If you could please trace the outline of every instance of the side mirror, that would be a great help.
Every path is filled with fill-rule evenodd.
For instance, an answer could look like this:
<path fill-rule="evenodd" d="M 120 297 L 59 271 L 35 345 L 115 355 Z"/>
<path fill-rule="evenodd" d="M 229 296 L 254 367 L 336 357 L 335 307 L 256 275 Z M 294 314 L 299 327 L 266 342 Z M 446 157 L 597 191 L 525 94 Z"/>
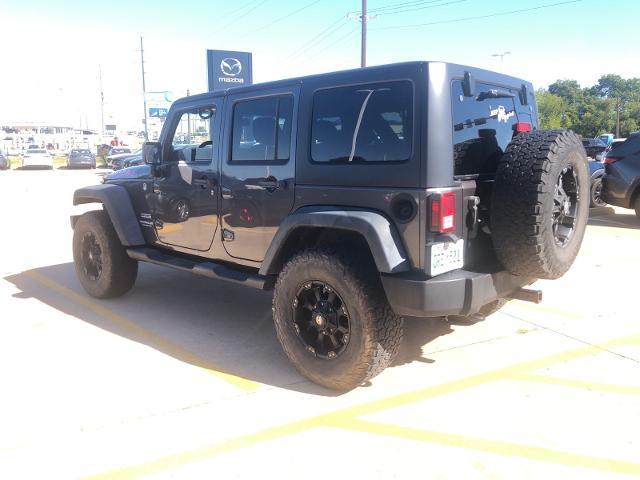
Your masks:
<path fill-rule="evenodd" d="M 160 165 L 161 161 L 160 150 L 161 152 L 161 147 L 159 142 L 144 142 L 142 150 L 142 157 L 145 164 L 154 165 Z"/>

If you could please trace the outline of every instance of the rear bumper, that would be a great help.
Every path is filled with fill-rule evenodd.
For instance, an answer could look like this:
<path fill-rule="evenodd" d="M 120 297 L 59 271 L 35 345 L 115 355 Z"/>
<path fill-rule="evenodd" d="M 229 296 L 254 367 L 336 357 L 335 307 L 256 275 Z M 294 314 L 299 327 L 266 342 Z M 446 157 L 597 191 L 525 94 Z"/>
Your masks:
<path fill-rule="evenodd" d="M 470 315 L 478 312 L 481 307 L 499 298 L 504 298 L 521 288 L 531 283 L 535 280 L 517 276 L 504 271 L 493 273 L 480 273 L 463 270 L 457 270 L 427 279 L 414 273 L 394 275 L 382 275 L 382 282 L 389 302 L 396 314 L 404 316 L 431 317 L 450 315 Z"/>

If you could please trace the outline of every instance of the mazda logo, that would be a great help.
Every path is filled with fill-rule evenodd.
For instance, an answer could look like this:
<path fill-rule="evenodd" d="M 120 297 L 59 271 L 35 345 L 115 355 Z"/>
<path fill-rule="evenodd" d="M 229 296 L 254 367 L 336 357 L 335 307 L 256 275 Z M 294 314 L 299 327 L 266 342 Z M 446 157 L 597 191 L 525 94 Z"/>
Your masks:
<path fill-rule="evenodd" d="M 241 63 L 238 59 L 234 58 L 224 58 L 221 62 L 220 67 L 223 74 L 229 76 L 236 76 L 240 74 L 242 69 Z"/>

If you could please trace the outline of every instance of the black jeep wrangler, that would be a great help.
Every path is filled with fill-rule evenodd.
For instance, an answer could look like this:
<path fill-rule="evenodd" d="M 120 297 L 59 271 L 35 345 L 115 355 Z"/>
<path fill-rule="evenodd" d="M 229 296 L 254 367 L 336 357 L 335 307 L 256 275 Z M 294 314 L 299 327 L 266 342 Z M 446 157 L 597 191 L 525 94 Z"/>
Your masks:
<path fill-rule="evenodd" d="M 182 98 L 172 105 L 158 142 L 144 143 L 144 164 L 112 173 L 102 185 L 78 189 L 73 204 L 100 203 L 103 209 L 72 217 L 74 259 L 79 280 L 90 295 L 100 298 L 116 297 L 132 289 L 140 260 L 263 289 L 274 289 L 273 314 L 277 335 L 287 356 L 305 377 L 332 389 L 351 389 L 376 375 L 392 362 L 402 340 L 403 316 L 489 315 L 508 297 L 530 298 L 540 293 L 522 288 L 539 278 L 551 279 L 561 277 L 575 260 L 585 232 L 589 205 L 589 181 L 585 150 L 573 131 L 538 130 L 534 92 L 531 83 L 497 73 L 441 62 L 411 62 L 260 84 Z"/>

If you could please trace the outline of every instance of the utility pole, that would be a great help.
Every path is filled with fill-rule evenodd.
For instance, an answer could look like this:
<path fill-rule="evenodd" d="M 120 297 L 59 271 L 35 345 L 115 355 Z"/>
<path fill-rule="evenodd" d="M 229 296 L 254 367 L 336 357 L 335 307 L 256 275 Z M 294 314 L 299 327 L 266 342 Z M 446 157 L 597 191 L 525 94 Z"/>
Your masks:
<path fill-rule="evenodd" d="M 104 97 L 103 86 L 102 77 L 101 66 L 99 63 L 99 84 L 100 90 L 101 112 L 101 141 L 105 141 L 103 140 L 104 134 Z"/>
<path fill-rule="evenodd" d="M 143 38 L 141 35 L 140 40 L 141 66 L 142 76 L 143 106 L 144 104 L 144 121 L 145 141 L 148 141 L 148 129 L 147 125 L 148 121 L 147 116 L 146 88 L 145 80 L 144 59 Z"/>
<path fill-rule="evenodd" d="M 362 0 L 361 23 L 362 30 L 361 31 L 361 68 L 366 67 L 366 39 L 367 17 L 367 7 L 366 0 Z"/>
<path fill-rule="evenodd" d="M 366 57 L 367 29 L 367 25 L 368 21 L 376 18 L 376 14 L 371 16 L 367 15 L 367 4 L 366 0 L 362 0 L 361 12 L 350 12 L 346 15 L 348 19 L 357 21 L 361 22 L 361 66 L 362 68 L 366 67 Z"/>
<path fill-rule="evenodd" d="M 617 96 L 616 101 L 616 121 L 615 136 L 616 138 L 620 138 L 620 118 L 621 98 Z"/>

